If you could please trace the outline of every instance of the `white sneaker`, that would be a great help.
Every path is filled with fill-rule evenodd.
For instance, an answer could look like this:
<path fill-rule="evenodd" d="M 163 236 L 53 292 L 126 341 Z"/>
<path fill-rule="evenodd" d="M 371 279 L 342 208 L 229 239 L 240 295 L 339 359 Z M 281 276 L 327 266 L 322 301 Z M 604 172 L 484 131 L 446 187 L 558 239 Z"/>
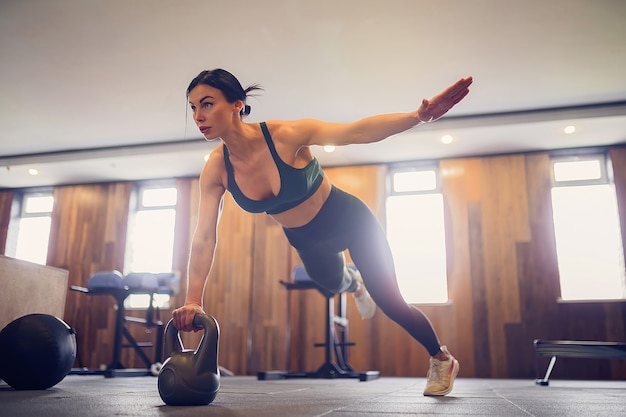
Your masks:
<path fill-rule="evenodd" d="M 374 316 L 376 309 L 376 305 L 366 288 L 363 282 L 360 272 L 355 271 L 355 277 L 359 283 L 362 289 L 361 294 L 357 296 L 353 293 L 357 309 L 361 315 L 363 319 L 370 319 Z"/>
<path fill-rule="evenodd" d="M 442 346 L 441 350 L 449 355 L 449 359 L 445 361 L 438 360 L 434 358 L 430 357 L 430 366 L 427 377 L 427 384 L 423 394 L 425 396 L 444 396 L 452 391 L 454 381 L 459 371 L 459 363 L 447 350 L 446 346 Z"/>

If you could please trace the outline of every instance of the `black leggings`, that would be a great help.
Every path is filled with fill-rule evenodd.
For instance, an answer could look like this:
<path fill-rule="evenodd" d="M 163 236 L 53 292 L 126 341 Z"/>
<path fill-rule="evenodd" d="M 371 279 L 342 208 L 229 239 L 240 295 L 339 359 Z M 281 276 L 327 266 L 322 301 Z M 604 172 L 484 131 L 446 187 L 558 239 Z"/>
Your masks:
<path fill-rule="evenodd" d="M 421 310 L 405 302 L 399 290 L 391 251 L 384 232 L 374 215 L 364 203 L 355 197 L 337 188 L 333 187 L 327 200 L 315 218 L 305 226 L 294 228 L 284 228 L 284 232 L 290 243 L 297 251 L 309 276 L 319 285 L 335 293 L 346 291 L 354 291 L 357 283 L 346 267 L 344 250 L 349 250 L 352 260 L 359 271 L 370 294 L 380 309 L 390 318 L 401 326 L 419 342 L 424 346 L 432 357 L 440 351 L 440 344 L 430 321 Z"/>

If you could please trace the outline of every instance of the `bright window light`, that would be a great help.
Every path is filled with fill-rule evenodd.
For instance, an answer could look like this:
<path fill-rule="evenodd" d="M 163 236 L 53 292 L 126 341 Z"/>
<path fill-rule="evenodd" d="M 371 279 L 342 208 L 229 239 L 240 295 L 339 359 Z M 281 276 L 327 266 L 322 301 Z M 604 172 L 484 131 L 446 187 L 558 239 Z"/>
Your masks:
<path fill-rule="evenodd" d="M 150 294 L 131 294 L 125 301 L 125 307 L 132 309 L 145 309 L 149 307 L 150 301 Z M 170 298 L 169 294 L 153 294 L 153 307 L 161 309 L 168 309 L 170 306 L 169 302 Z"/>
<path fill-rule="evenodd" d="M 143 207 L 152 207 L 175 206 L 177 201 L 177 188 L 147 188 L 142 191 L 142 198 L 141 202 Z"/>
<path fill-rule="evenodd" d="M 132 235 L 132 260 L 130 264 L 130 270 L 134 272 L 150 272 L 154 273 L 171 271 L 172 267 L 175 215 L 175 209 L 163 209 L 161 210 L 141 210 L 136 213 L 134 229 Z"/>
<path fill-rule="evenodd" d="M 561 299 L 566 300 L 582 300 L 621 299 L 626 298 L 626 279 L 624 271 L 624 261 L 615 189 L 612 184 L 557 187 L 552 188 L 552 201 L 558 263 L 561 287 Z"/>
<path fill-rule="evenodd" d="M 596 159 L 591 160 L 569 161 L 558 162 L 554 162 L 553 166 L 554 172 L 554 178 L 556 182 L 591 180 L 596 180 L 602 178 L 603 173 L 602 168 L 602 160 Z"/>
<path fill-rule="evenodd" d="M 386 208 L 386 222 L 387 236 L 391 246 L 395 264 L 398 282 L 402 295 L 407 303 L 443 303 L 448 302 L 446 263 L 445 230 L 444 219 L 443 196 L 439 193 L 401 195 L 387 197 Z"/>
<path fill-rule="evenodd" d="M 30 192 L 22 195 L 19 214 L 11 218 L 8 230 L 6 246 L 6 254 L 15 258 L 39 264 L 45 265 L 47 260 L 48 244 L 51 225 L 51 215 L 54 203 L 54 199 L 52 193 L 38 192 Z"/>
<path fill-rule="evenodd" d="M 52 195 L 26 195 L 24 198 L 24 208 L 23 212 L 27 214 L 46 213 L 51 213 L 53 208 L 54 199 Z"/>
<path fill-rule="evenodd" d="M 17 242 L 15 250 L 15 258 L 43 265 L 46 265 L 50 230 L 51 224 L 51 215 L 31 217 L 22 217 L 19 221 L 19 229 L 17 238 Z"/>
<path fill-rule="evenodd" d="M 418 192 L 435 190 L 437 186 L 437 181 L 436 172 L 433 170 L 424 170 L 422 171 L 405 171 L 395 172 L 393 175 L 393 191 L 402 193 L 407 192 Z"/>

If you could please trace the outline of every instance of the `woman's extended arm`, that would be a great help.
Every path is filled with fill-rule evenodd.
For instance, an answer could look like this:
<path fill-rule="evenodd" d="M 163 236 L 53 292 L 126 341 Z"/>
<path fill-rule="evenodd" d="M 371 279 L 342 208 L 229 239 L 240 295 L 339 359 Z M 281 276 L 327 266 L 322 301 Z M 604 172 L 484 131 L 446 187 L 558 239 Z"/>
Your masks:
<path fill-rule="evenodd" d="M 295 130 L 308 133 L 305 137 L 308 145 L 324 145 L 328 144 L 341 145 L 376 142 L 398 133 L 405 131 L 419 124 L 436 120 L 446 113 L 467 95 L 472 81 L 472 76 L 460 80 L 429 100 L 425 98 L 418 109 L 414 112 L 385 114 L 368 117 L 352 123 L 330 123 L 309 119 L 297 121 L 297 125 L 293 126 Z"/>
<path fill-rule="evenodd" d="M 174 324 L 179 331 L 190 331 L 194 329 L 192 322 L 194 317 L 198 313 L 203 313 L 203 295 L 206 282 L 212 266 L 217 240 L 217 227 L 222 209 L 223 197 L 225 190 L 219 179 L 220 178 L 218 166 L 220 162 L 217 157 L 210 157 L 202 171 L 200 178 L 200 198 L 198 219 L 191 246 L 189 259 L 186 297 L 184 306 L 173 311 Z"/>

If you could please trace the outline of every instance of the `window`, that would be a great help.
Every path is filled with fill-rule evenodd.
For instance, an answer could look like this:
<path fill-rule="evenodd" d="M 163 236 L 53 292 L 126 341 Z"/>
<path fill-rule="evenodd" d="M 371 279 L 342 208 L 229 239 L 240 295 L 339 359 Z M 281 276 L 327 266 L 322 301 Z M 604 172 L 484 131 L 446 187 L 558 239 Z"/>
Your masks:
<path fill-rule="evenodd" d="M 51 217 L 54 201 L 53 196 L 51 192 L 29 192 L 22 194 L 17 206 L 17 215 L 12 219 L 8 234 L 6 253 L 10 256 L 20 259 L 44 265 L 46 264 L 50 230 L 51 224 Z"/>
<path fill-rule="evenodd" d="M 561 299 L 566 300 L 587 300 L 620 299 L 626 298 L 626 283 L 623 250 L 615 187 L 611 181 L 607 158 L 602 154 L 580 157 L 558 158 L 552 159 L 553 175 L 552 203 L 561 291 Z"/>
<path fill-rule="evenodd" d="M 448 302 L 444 212 L 443 196 L 440 191 L 439 178 L 437 168 L 430 167 L 426 168 L 390 169 L 390 193 L 386 201 L 386 225 L 387 235 L 393 254 L 400 291 L 407 303 L 444 303 Z"/>
<path fill-rule="evenodd" d="M 138 188 L 136 207 L 129 220 L 128 235 L 125 266 L 125 272 L 144 272 L 155 273 L 172 272 L 177 193 L 177 189 L 169 185 L 161 186 L 146 186 Z M 149 303 L 149 295 L 131 294 L 127 299 L 127 307 L 132 308 L 147 308 Z M 169 308 L 169 294 L 154 294 L 154 305 L 163 308 Z"/>

